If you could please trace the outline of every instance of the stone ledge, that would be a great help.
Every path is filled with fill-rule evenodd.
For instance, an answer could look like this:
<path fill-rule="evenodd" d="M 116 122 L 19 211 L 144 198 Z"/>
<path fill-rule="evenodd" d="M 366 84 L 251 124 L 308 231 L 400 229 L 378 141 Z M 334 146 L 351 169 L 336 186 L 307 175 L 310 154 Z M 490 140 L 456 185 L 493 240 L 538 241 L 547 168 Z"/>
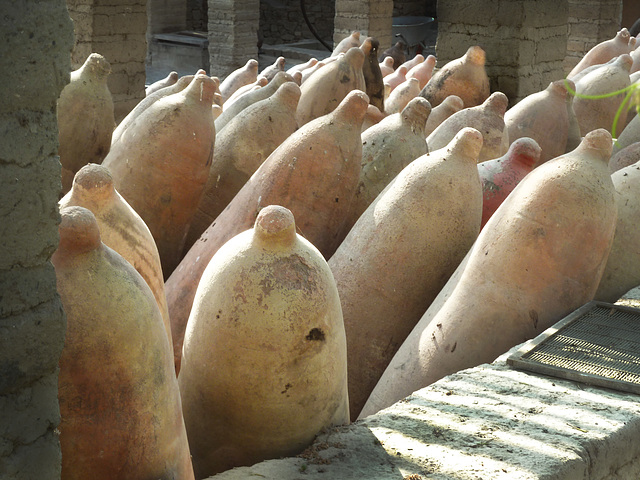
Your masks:
<path fill-rule="evenodd" d="M 640 397 L 513 369 L 506 364 L 508 352 L 493 363 L 459 372 L 417 392 L 383 411 L 347 426 L 337 427 L 321 434 L 307 451 L 298 457 L 266 461 L 253 466 L 233 469 L 210 478 L 218 480 L 236 480 L 254 478 L 279 480 L 352 479 L 385 480 L 389 479 L 472 480 L 522 480 L 621 479 L 640 478 L 640 443 L 636 441 L 640 434 Z"/>

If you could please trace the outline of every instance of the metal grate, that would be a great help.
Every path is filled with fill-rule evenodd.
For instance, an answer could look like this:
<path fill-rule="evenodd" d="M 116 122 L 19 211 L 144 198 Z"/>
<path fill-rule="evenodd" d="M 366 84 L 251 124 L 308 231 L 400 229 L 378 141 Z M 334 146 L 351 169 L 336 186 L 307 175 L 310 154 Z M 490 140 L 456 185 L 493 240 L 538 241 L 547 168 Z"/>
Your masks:
<path fill-rule="evenodd" d="M 507 363 L 517 368 L 632 393 L 640 394 L 640 309 L 594 301 L 583 306 L 526 344 L 507 359 Z"/>

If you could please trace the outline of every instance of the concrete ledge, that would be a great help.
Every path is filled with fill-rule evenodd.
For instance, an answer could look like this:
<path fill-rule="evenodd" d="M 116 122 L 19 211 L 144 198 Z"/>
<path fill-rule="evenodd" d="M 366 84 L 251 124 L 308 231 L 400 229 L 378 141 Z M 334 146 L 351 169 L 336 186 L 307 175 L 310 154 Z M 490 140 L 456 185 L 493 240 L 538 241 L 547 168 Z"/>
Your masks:
<path fill-rule="evenodd" d="M 493 363 L 462 371 L 421 390 L 383 411 L 350 425 L 332 429 L 319 435 L 313 445 L 298 457 L 266 461 L 250 467 L 237 468 L 212 477 L 217 480 L 234 480 L 254 478 L 280 480 L 345 479 L 515 480 L 640 479 L 640 396 L 585 385 L 574 382 L 514 370 L 505 364 L 508 352 Z"/>

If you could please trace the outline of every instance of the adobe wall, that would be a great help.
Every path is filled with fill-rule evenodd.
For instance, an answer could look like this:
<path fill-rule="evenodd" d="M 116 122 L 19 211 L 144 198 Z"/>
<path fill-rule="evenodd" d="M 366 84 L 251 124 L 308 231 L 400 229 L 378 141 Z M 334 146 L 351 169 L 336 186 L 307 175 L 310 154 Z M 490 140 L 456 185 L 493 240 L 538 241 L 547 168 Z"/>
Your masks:
<path fill-rule="evenodd" d="M 261 0 L 260 5 L 260 30 L 265 44 L 270 45 L 293 43 L 305 39 L 316 39 L 304 20 L 300 0 L 289 2 L 281 0 Z M 331 44 L 333 29 L 333 20 L 335 13 L 335 0 L 303 0 L 306 14 L 312 26 L 321 38 Z"/>
<path fill-rule="evenodd" d="M 94 52 L 103 55 L 111 65 L 112 71 L 108 78 L 108 86 L 113 98 L 116 122 L 120 121 L 144 97 L 146 76 L 145 61 L 147 54 L 147 4 L 146 0 L 67 0 L 69 14 L 74 22 L 76 38 L 72 56 L 72 70 L 79 68 L 90 54 Z"/>
<path fill-rule="evenodd" d="M 363 39 L 369 36 L 377 38 L 380 43 L 379 51 L 383 51 L 392 45 L 391 31 L 393 8 L 393 0 L 336 0 L 335 5 L 335 11 L 333 41 L 335 46 L 343 39 L 347 37 L 354 31 L 359 31 Z"/>
<path fill-rule="evenodd" d="M 469 2 L 465 0 L 447 0 L 438 3 L 438 36 L 436 51 L 439 67 L 453 59 L 461 57 L 471 45 L 480 45 L 487 54 L 486 69 L 491 81 L 491 91 L 501 91 L 508 96 L 512 104 L 532 93 L 546 88 L 550 82 L 564 76 L 563 65 L 567 47 L 567 21 L 569 12 L 567 0 L 498 0 L 494 2 Z"/>
<path fill-rule="evenodd" d="M 61 168 L 57 152 L 56 102 L 60 92 L 69 79 L 71 49 L 73 45 L 73 28 L 64 0 L 4 2 L 0 27 L 0 69 L 3 73 L 3 93 L 0 97 L 0 130 L 3 134 L 0 150 L 0 292 L 0 477 L 4 480 L 35 480 L 60 478 L 61 453 L 56 428 L 60 421 L 57 397 L 57 367 L 65 336 L 65 318 L 57 292 L 54 270 L 49 260 L 58 243 L 58 222 L 57 200 L 61 189 Z"/>

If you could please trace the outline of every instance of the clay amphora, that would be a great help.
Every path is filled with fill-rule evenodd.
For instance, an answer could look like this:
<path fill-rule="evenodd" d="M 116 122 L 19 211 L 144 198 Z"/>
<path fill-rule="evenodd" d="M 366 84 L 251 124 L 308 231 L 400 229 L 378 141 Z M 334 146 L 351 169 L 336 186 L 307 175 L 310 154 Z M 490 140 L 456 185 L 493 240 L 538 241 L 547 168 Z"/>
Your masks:
<path fill-rule="evenodd" d="M 616 190 L 617 207 L 618 211 L 616 227 L 613 243 L 601 280 L 594 299 L 614 304 L 623 295 L 640 284 L 640 237 L 638 227 L 640 219 L 640 164 L 636 163 L 622 168 L 611 175 L 612 181 Z"/>
<path fill-rule="evenodd" d="M 229 121 L 234 118 L 237 114 L 250 105 L 271 96 L 284 82 L 293 81 L 293 77 L 286 73 L 279 72 L 267 85 L 259 89 L 248 92 L 229 105 L 225 105 L 223 111 L 215 120 L 215 131 L 219 134 Z"/>
<path fill-rule="evenodd" d="M 365 55 L 363 67 L 363 74 L 365 81 L 365 91 L 370 99 L 370 103 L 378 108 L 382 112 L 384 112 L 384 87 L 382 73 L 378 61 L 378 55 L 379 41 L 371 37 L 367 37 L 360 47 Z"/>
<path fill-rule="evenodd" d="M 216 137 L 216 143 L 213 160 L 203 194 L 190 226 L 184 250 L 184 254 L 217 217 L 269 155 L 287 138 L 297 129 L 295 114 L 300 94 L 300 88 L 293 82 L 285 82 L 269 97 L 253 104 L 238 113 Z"/>
<path fill-rule="evenodd" d="M 296 72 L 301 72 L 313 66 L 318 63 L 318 59 L 314 57 L 313 57 L 306 61 L 306 62 L 295 65 L 294 65 L 287 70 L 288 74 L 292 75 Z"/>
<path fill-rule="evenodd" d="M 66 315 L 66 339 L 59 363 L 58 392 L 61 420 L 58 428 L 62 455 L 62 480 L 149 479 L 194 479 L 171 349 L 157 304 L 149 287 L 140 275 L 124 258 L 101 242 L 98 224 L 90 211 L 81 207 L 69 207 L 61 210 L 60 243 L 51 259 L 56 271 L 57 287 Z"/>
<path fill-rule="evenodd" d="M 463 109 L 464 107 L 462 99 L 456 95 L 449 95 L 445 100 L 432 110 L 427 121 L 425 128 L 425 137 L 427 137 L 445 120 L 455 113 Z"/>
<path fill-rule="evenodd" d="M 449 62 L 434 74 L 420 94 L 431 103 L 432 107 L 436 107 L 449 95 L 458 95 L 463 101 L 465 107 L 473 107 L 481 104 L 490 96 L 489 80 L 485 68 L 486 54 L 480 46 L 471 46 L 463 56 Z"/>
<path fill-rule="evenodd" d="M 370 104 L 367 109 L 366 115 L 362 125 L 362 133 L 370 127 L 378 123 L 385 118 L 385 114 L 381 112 L 378 108 Z"/>
<path fill-rule="evenodd" d="M 567 90 L 564 79 L 550 83 L 545 90 L 531 94 L 506 111 L 504 119 L 510 143 L 521 137 L 528 137 L 534 139 L 541 149 L 540 164 L 565 153 L 569 127 L 569 120 L 566 102 Z M 573 91 L 575 87 L 570 80 L 566 80 Z"/>
<path fill-rule="evenodd" d="M 174 85 L 178 81 L 179 77 L 178 73 L 175 71 L 171 71 L 165 78 L 158 80 L 150 85 L 145 89 L 145 97 L 156 91 L 169 86 Z"/>
<path fill-rule="evenodd" d="M 383 78 L 392 73 L 393 73 L 394 69 L 394 61 L 393 57 L 387 56 L 384 57 L 384 58 L 379 64 Z"/>
<path fill-rule="evenodd" d="M 343 319 L 336 285 L 326 261 L 312 244 L 297 233 L 292 213 L 284 207 L 272 205 L 260 210 L 254 228 L 232 238 L 211 259 L 199 284 L 185 337 L 184 354 L 179 380 L 185 418 L 196 478 L 204 478 L 236 466 L 251 465 L 266 459 L 297 455 L 303 451 L 323 428 L 349 423 L 346 347 Z"/>
<path fill-rule="evenodd" d="M 417 78 L 420 83 L 420 89 L 422 90 L 426 85 L 431 78 L 436 64 L 436 57 L 432 55 L 428 55 L 426 59 L 422 62 L 416 65 L 409 70 L 405 78 Z"/>
<path fill-rule="evenodd" d="M 263 207 L 273 204 L 282 205 L 291 210 L 297 219 L 298 232 L 306 238 L 328 259 L 343 239 L 339 235 L 356 188 L 362 159 L 361 124 L 368 106 L 368 98 L 364 92 L 356 90 L 349 93 L 336 110 L 305 125 L 288 137 L 262 164 L 223 211 L 190 249 L 165 285 L 169 311 L 172 323 L 172 337 L 175 345 L 182 344 L 185 326 L 190 312 L 196 288 L 206 265 L 218 249 L 229 239 L 252 226 L 258 213 Z"/>
<path fill-rule="evenodd" d="M 387 57 L 392 57 L 394 62 L 393 65 L 394 71 L 398 68 L 406 61 L 406 57 L 405 53 L 407 46 L 403 41 L 398 41 L 392 46 L 384 51 L 379 58 L 379 62 L 381 62 Z"/>
<path fill-rule="evenodd" d="M 567 76 L 571 79 L 587 67 L 605 63 L 617 56 L 624 54 L 628 54 L 631 50 L 629 44 L 630 36 L 629 32 L 626 28 L 622 28 L 614 38 L 602 42 L 591 48 L 580 61 L 571 71 Z"/>
<path fill-rule="evenodd" d="M 632 61 L 628 53 L 617 57 L 615 62 L 603 66 L 593 71 L 576 81 L 576 92 L 580 95 L 599 95 L 620 90 L 630 86 L 629 71 Z M 611 132 L 616 114 L 624 98 L 625 93 L 611 97 L 597 99 L 583 98 L 576 96 L 573 100 L 573 106 L 582 136 L 595 129 L 604 128 Z"/>
<path fill-rule="evenodd" d="M 633 61 L 632 65 L 630 69 L 630 74 L 636 73 L 636 72 L 640 71 L 640 49 L 636 48 L 630 52 L 630 56 L 631 56 Z"/>
<path fill-rule="evenodd" d="M 158 100 L 167 96 L 183 91 L 191 82 L 195 75 L 187 75 L 179 78 L 175 84 L 151 93 L 141 100 L 117 126 L 113 133 L 111 143 L 113 144 L 117 142 L 124 132 L 137 116 Z M 196 74 L 207 74 L 204 70 L 200 69 Z M 215 77 L 211 77 L 216 81 L 219 80 Z"/>
<path fill-rule="evenodd" d="M 617 151 L 617 153 L 613 154 L 609 162 L 609 170 L 611 174 L 623 168 L 640 161 L 640 140 L 627 146 Z"/>
<path fill-rule="evenodd" d="M 222 80 L 219 87 L 220 93 L 224 102 L 238 89 L 243 86 L 255 82 L 257 79 L 259 66 L 258 61 L 250 58 L 244 66 L 235 70 Z"/>
<path fill-rule="evenodd" d="M 388 115 L 401 112 L 413 98 L 417 97 L 420 93 L 419 80 L 415 78 L 409 78 L 395 88 L 390 94 L 386 101 L 385 113 Z M 400 70 L 399 68 L 396 72 Z"/>
<path fill-rule="evenodd" d="M 613 148 L 613 154 L 615 154 L 624 148 L 632 144 L 640 141 L 640 116 L 636 115 L 622 131 L 617 138 Z"/>
<path fill-rule="evenodd" d="M 362 412 L 361 417 L 371 414 L 454 372 L 491 361 L 514 346 L 535 336 L 593 298 L 601 278 L 613 239 L 617 213 L 614 188 L 606 165 L 611 151 L 611 136 L 606 130 L 600 129 L 588 134 L 576 150 L 540 165 L 522 180 L 486 224 L 468 255 L 462 271 L 455 273 L 403 344 L 376 386 Z"/>
<path fill-rule="evenodd" d="M 387 98 L 393 91 L 396 87 L 406 81 L 406 77 L 407 71 L 406 67 L 401 66 L 392 73 L 388 75 L 383 78 L 383 83 L 385 87 L 385 98 Z"/>
<path fill-rule="evenodd" d="M 298 104 L 297 115 L 298 126 L 302 126 L 310 121 L 333 111 L 352 90 L 360 90 L 364 92 L 366 88 L 362 69 L 364 61 L 364 53 L 360 48 L 354 47 L 335 61 L 324 66 L 320 69 L 310 78 L 301 85 L 301 96 Z"/>
<path fill-rule="evenodd" d="M 483 134 L 484 142 L 478 161 L 485 161 L 500 157 L 507 152 L 509 145 L 508 131 L 505 127 L 504 117 L 508 102 L 506 95 L 501 92 L 494 92 L 483 104 L 475 107 L 465 108 L 455 113 L 441 123 L 427 138 L 430 152 L 445 147 L 462 128 L 467 127 L 475 128 Z"/>
<path fill-rule="evenodd" d="M 215 83 L 211 78 L 205 75 L 197 75 L 184 91 L 159 99 L 136 117 L 118 142 L 114 143 L 103 163 L 112 173 L 115 187 L 146 223 L 152 233 L 157 245 L 166 279 L 180 261 L 188 228 L 200 200 L 210 170 L 215 138 L 214 120 L 212 105 Z"/>
<path fill-rule="evenodd" d="M 479 232 L 482 207 L 482 194 L 477 165 L 477 157 L 482 145 L 482 135 L 473 128 L 461 130 L 448 147 L 417 158 L 397 176 L 362 215 L 329 262 L 338 286 L 347 334 L 349 396 L 352 419 L 356 418 L 394 354 L 471 247 Z"/>
<path fill-rule="evenodd" d="M 239 98 L 250 91 L 258 89 L 265 86 L 270 82 L 267 78 L 263 76 L 259 76 L 256 81 L 250 84 L 245 85 L 234 92 L 224 104 L 224 109 L 228 108 Z"/>
<path fill-rule="evenodd" d="M 360 34 L 361 35 L 359 31 L 353 31 L 349 36 L 341 40 L 334 48 L 331 54 L 331 58 L 337 56 L 341 53 L 346 53 L 350 49 L 356 47 L 356 48 L 361 46 L 360 38 Z"/>
<path fill-rule="evenodd" d="M 420 97 L 412 100 L 401 112 L 387 116 L 383 120 L 366 130 L 362 135 L 362 166 L 356 191 L 343 228 L 343 236 L 345 236 L 361 215 L 393 179 L 408 165 L 414 160 L 428 152 L 423 132 L 425 124 L 431 110 L 430 106 L 424 98 Z"/>
<path fill-rule="evenodd" d="M 482 227 L 486 224 L 489 219 L 521 180 L 540 162 L 541 148 L 534 139 L 527 137 L 522 137 L 517 139 L 511 144 L 507 153 L 499 158 L 479 163 L 478 168 L 479 175 L 482 182 L 483 196 Z"/>
<path fill-rule="evenodd" d="M 285 63 L 286 61 L 284 57 L 280 56 L 274 62 L 274 63 L 268 66 L 260 72 L 260 76 L 266 78 L 268 82 L 273 79 L 278 72 L 285 72 Z"/>
<path fill-rule="evenodd" d="M 112 70 L 109 62 L 100 54 L 92 53 L 78 70 L 72 71 L 70 81 L 61 92 L 57 105 L 57 113 L 59 146 L 58 151 L 62 168 L 62 180 L 63 194 L 70 190 L 74 175 L 87 163 L 101 163 L 109 151 L 115 125 L 113 100 L 107 84 L 107 79 Z"/>
<path fill-rule="evenodd" d="M 407 69 L 407 72 L 411 70 L 414 67 L 424 62 L 425 59 L 423 55 L 419 54 L 417 54 L 412 58 L 410 59 L 405 61 L 402 65 L 403 66 Z"/>
<path fill-rule="evenodd" d="M 151 232 L 142 219 L 115 189 L 111 173 L 105 166 L 94 164 L 87 164 L 75 176 L 72 188 L 59 202 L 60 208 L 78 206 L 86 208 L 92 212 L 96 218 L 103 243 L 116 251 L 136 269 L 150 287 L 160 310 L 168 337 L 171 343 L 171 327 L 164 288 L 164 282 L 159 254 Z"/>
<path fill-rule="evenodd" d="M 566 104 L 569 124 L 566 149 L 565 153 L 575 150 L 582 141 L 582 136 L 580 132 L 580 128 L 574 111 L 573 104 L 574 95 L 568 94 L 566 97 Z M 569 83 L 570 89 L 576 86 Z"/>

